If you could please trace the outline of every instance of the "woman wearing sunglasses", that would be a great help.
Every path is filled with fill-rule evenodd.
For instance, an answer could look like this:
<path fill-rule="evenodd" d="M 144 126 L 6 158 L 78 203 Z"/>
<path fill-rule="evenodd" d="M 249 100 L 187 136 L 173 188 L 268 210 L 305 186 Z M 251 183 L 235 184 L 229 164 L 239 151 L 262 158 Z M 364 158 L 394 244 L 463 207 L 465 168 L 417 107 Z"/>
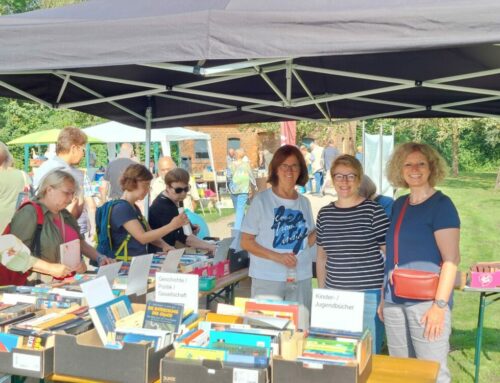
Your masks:
<path fill-rule="evenodd" d="M 184 213 L 179 215 L 179 207 L 181 203 L 187 196 L 190 190 L 189 184 L 190 180 L 189 174 L 186 170 L 179 168 L 175 168 L 167 173 L 164 180 L 166 187 L 164 191 L 158 195 L 151 205 L 149 213 L 149 221 L 151 228 L 156 229 L 168 225 L 180 216 L 185 216 Z M 207 250 L 211 253 L 215 253 L 216 245 L 209 243 L 198 238 L 193 234 L 185 235 L 181 226 L 166 234 L 162 237 L 163 241 L 172 246 L 178 241 L 190 247 L 203 250 Z M 186 217 L 187 223 L 189 223 Z"/>
<path fill-rule="evenodd" d="M 319 211 L 316 224 L 317 230 L 317 275 L 320 288 L 338 289 L 365 292 L 365 298 L 363 328 L 369 328 L 374 341 L 373 346 L 374 352 L 380 353 L 383 337 L 383 326 L 377 315 L 377 308 L 381 298 L 381 289 L 384 279 L 384 269 L 385 237 L 389 222 L 383 208 L 376 202 L 359 196 L 359 189 L 363 175 L 363 170 L 360 162 L 354 157 L 350 155 L 341 155 L 335 159 L 330 170 L 331 175 L 338 199 L 323 208 Z"/>
<path fill-rule="evenodd" d="M 176 230 L 189 222 L 185 214 L 180 215 L 166 224 L 152 230 L 145 219 L 136 203 L 144 199 L 150 190 L 150 185 L 153 177 L 150 171 L 144 166 L 140 164 L 132 164 L 127 167 L 121 177 L 120 182 L 123 192 L 121 199 L 121 203 L 117 203 L 113 206 L 110 219 L 111 225 L 111 241 L 113 245 L 113 250 L 118 258 L 122 257 L 127 260 L 128 257 L 147 254 L 152 250 L 147 248 L 149 244 L 154 245 L 160 251 L 168 251 L 174 249 L 161 238 Z"/>
<path fill-rule="evenodd" d="M 241 247 L 250 253 L 250 262 L 249 275 L 252 279 L 251 294 L 252 298 L 265 298 L 277 300 L 285 300 L 298 302 L 300 306 L 299 318 L 299 328 L 308 328 L 309 314 L 311 304 L 312 252 L 310 248 L 315 242 L 314 218 L 309 200 L 296 191 L 296 185 L 304 186 L 309 178 L 306 164 L 303 155 L 297 147 L 290 145 L 284 145 L 275 152 L 270 164 L 268 181 L 273 187 L 257 194 L 247 212 L 241 228 Z"/>

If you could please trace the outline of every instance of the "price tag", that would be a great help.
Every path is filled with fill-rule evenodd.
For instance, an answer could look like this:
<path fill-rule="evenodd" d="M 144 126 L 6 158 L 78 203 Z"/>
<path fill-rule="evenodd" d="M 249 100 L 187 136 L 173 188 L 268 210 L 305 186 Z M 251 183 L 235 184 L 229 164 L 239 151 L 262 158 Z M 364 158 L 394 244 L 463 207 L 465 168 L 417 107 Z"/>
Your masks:
<path fill-rule="evenodd" d="M 13 355 L 13 367 L 19 369 L 32 371 L 37 372 L 41 372 L 41 356 L 25 354 L 18 353 L 14 352 Z"/>
<path fill-rule="evenodd" d="M 235 383 L 258 383 L 258 370 L 244 369 L 238 368 L 234 368 L 233 371 L 233 378 L 232 382 Z"/>

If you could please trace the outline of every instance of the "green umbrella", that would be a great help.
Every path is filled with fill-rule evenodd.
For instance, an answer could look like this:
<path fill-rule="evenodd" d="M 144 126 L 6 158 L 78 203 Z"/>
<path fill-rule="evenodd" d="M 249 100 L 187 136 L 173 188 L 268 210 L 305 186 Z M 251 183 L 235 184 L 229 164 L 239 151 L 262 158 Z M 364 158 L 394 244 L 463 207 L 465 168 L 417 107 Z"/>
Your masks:
<path fill-rule="evenodd" d="M 59 134 L 62 129 L 49 129 L 51 130 L 38 131 L 15 139 L 8 142 L 8 145 L 38 144 L 47 144 L 56 143 Z M 92 137 L 87 136 L 88 140 L 88 143 L 102 143 L 102 141 Z"/>

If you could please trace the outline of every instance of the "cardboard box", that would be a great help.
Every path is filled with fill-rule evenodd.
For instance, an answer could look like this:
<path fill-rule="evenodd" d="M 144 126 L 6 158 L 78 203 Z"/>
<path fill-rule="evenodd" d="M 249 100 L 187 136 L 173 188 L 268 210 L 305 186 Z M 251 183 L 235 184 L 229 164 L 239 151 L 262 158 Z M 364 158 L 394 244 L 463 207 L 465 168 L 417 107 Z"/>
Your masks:
<path fill-rule="evenodd" d="M 121 350 L 104 348 L 96 330 L 94 329 L 85 333 L 75 336 L 70 335 L 56 334 L 54 352 L 54 373 L 73 377 L 111 382 L 130 383 L 150 383 L 156 381 L 159 377 L 160 361 L 173 346 L 169 346 L 156 352 L 149 344 L 125 344 Z"/>
<path fill-rule="evenodd" d="M 16 348 L 11 352 L 4 352 L 0 353 L 0 372 L 15 375 L 42 379 L 52 374 L 53 373 L 54 355 L 54 347 L 50 347 L 43 350 L 33 350 Z"/>
<path fill-rule="evenodd" d="M 495 272 L 471 272 L 471 280 L 470 287 L 475 288 L 493 288 L 500 287 L 500 270 Z"/>
<path fill-rule="evenodd" d="M 272 379 L 273 383 L 307 382 L 322 383 L 366 383 L 372 369 L 371 341 L 371 336 L 366 337 L 358 346 L 357 357 L 358 355 L 358 363 L 354 366 L 348 366 L 332 365 L 317 363 L 303 363 L 294 359 L 302 354 L 304 342 L 304 333 L 297 332 L 291 336 L 287 333 L 282 333 L 281 344 L 281 355 L 277 357 L 273 357 Z"/>
<path fill-rule="evenodd" d="M 160 383 L 191 383 L 195 382 L 212 383 L 252 382 L 261 383 L 269 383 L 269 368 L 254 368 L 227 366 L 223 362 L 208 360 L 203 361 L 180 359 L 173 359 L 174 352 L 172 351 L 162 360 L 160 374 L 161 378 Z"/>

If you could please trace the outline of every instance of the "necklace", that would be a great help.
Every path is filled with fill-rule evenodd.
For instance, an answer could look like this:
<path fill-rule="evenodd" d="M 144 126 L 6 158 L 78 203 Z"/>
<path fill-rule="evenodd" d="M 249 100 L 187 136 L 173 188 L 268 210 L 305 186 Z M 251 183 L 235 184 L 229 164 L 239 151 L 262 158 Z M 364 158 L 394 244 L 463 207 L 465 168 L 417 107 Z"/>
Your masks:
<path fill-rule="evenodd" d="M 409 200 L 409 204 L 412 205 L 416 205 L 420 204 L 424 202 L 428 199 L 435 193 L 435 189 L 431 188 L 430 190 L 425 191 L 425 192 L 421 194 L 423 195 L 415 196 L 415 194 L 410 193 Z M 412 197 L 413 195 L 413 199 Z"/>

